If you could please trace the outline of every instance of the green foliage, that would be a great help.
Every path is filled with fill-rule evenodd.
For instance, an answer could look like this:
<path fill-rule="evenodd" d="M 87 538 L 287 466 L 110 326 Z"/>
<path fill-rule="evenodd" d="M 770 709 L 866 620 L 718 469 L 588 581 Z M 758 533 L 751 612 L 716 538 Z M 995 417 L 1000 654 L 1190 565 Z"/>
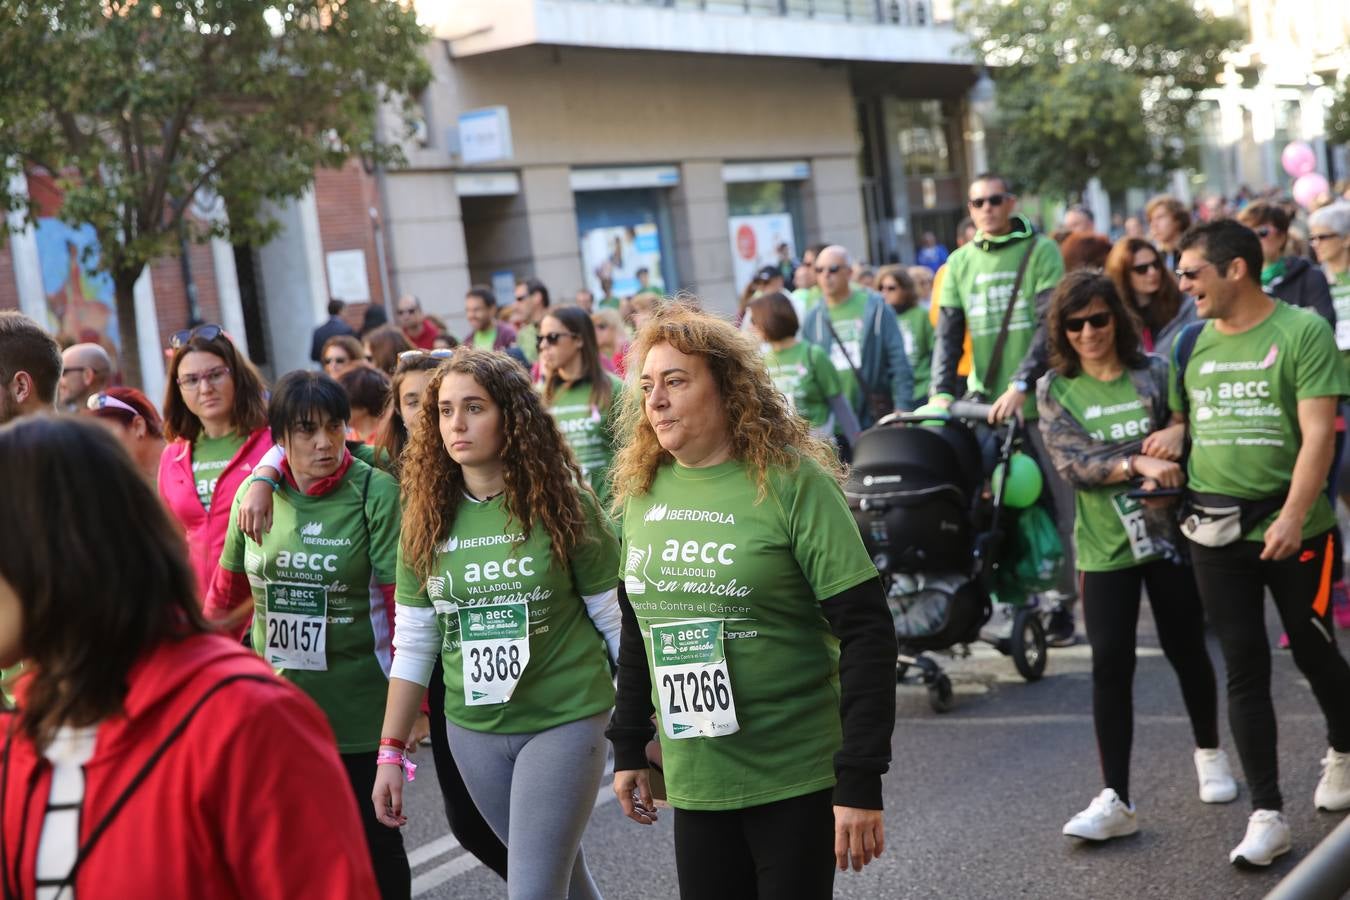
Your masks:
<path fill-rule="evenodd" d="M 265 240 L 276 227 L 258 214 L 263 201 L 279 202 L 300 195 L 312 181 L 316 166 L 338 166 L 351 155 L 389 164 L 401 159 L 395 146 L 377 140 L 376 113 L 382 100 L 407 105 L 430 77 L 420 49 L 427 39 L 408 1 L 388 0 L 30 0 L 0 3 L 0 191 L 15 172 L 38 165 L 54 175 L 66 195 L 61 217 L 71 223 L 90 222 L 99 234 L 102 264 L 117 285 L 123 334 L 135 334 L 131 287 L 148 261 L 176 250 L 180 219 L 197 242 L 216 234 L 238 241 Z M 231 220 L 212 224 L 184 216 L 195 193 L 227 198 Z M 33 213 L 22 199 L 0 192 L 0 205 Z"/>
<path fill-rule="evenodd" d="M 974 0 L 958 23 L 972 38 L 973 48 L 987 60 L 998 91 L 997 139 L 993 143 L 994 163 L 1028 191 L 1076 195 L 1094 175 L 1111 192 L 1159 179 L 1188 158 L 1188 119 L 1202 89 L 1212 87 L 1223 68 L 1224 54 L 1240 45 L 1244 32 L 1240 23 L 1199 12 L 1189 3 L 1159 0 Z"/>
<path fill-rule="evenodd" d="M 1350 76 L 1343 78 L 1337 87 L 1333 102 L 1327 114 L 1327 138 L 1331 143 L 1340 144 L 1350 144 Z"/>

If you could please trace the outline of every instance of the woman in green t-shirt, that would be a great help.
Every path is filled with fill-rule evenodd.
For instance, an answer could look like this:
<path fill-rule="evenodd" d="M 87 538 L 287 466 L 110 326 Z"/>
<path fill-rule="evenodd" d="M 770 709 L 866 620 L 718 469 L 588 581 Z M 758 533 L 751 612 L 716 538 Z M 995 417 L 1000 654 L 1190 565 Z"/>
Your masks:
<path fill-rule="evenodd" d="M 763 359 L 773 383 L 788 401 L 789 410 L 806 419 L 816 436 L 829 440 L 837 430 L 851 446 L 860 431 L 860 426 L 845 393 L 840 374 L 830 361 L 828 353 L 818 345 L 798 340 L 799 320 L 794 303 L 782 292 L 774 292 L 756 297 L 747 307 L 752 330 L 766 345 Z"/>
<path fill-rule="evenodd" d="M 553 308 L 540 324 L 538 340 L 541 390 L 545 404 L 576 458 L 584 476 L 604 505 L 610 500 L 609 470 L 613 455 L 613 411 L 623 383 L 605 370 L 601 361 L 595 328 L 590 316 L 577 305 Z"/>
<path fill-rule="evenodd" d="M 675 810 L 674 835 L 681 896 L 830 898 L 835 867 L 860 869 L 884 848 L 881 777 L 888 767 L 894 716 L 895 636 L 878 577 L 837 482 L 841 472 L 831 445 L 813 436 L 773 384 L 753 340 L 727 322 L 676 302 L 640 330 L 629 356 L 633 387 L 625 395 L 620 423 L 624 442 L 613 471 L 623 518 L 625 600 L 616 710 L 609 736 L 615 747 L 615 791 L 626 815 L 643 825 L 655 819 L 646 751 L 656 713 L 667 796 Z"/>
<path fill-rule="evenodd" d="M 618 545 L 611 526 L 524 371 L 505 354 L 460 346 L 432 375 L 424 396 L 429 402 L 413 426 L 402 472 L 404 510 L 397 583 L 396 647 L 372 800 L 379 820 L 392 829 L 405 824 L 402 791 L 403 746 L 438 654 L 444 665 L 445 727 L 451 748 L 476 805 L 509 850 L 507 877 L 510 897 L 599 897 L 586 866 L 580 843 L 604 770 L 603 733 L 614 700 L 609 661 L 618 653 L 619 615 L 616 596 Z"/>
<path fill-rule="evenodd" d="M 1168 426 L 1167 361 L 1142 353 L 1136 320 L 1128 313 L 1111 280 L 1097 272 L 1081 271 L 1066 276 L 1054 293 L 1048 316 L 1052 369 L 1038 382 L 1039 425 L 1055 468 L 1075 487 L 1075 538 L 1080 587 L 1093 663 L 1093 716 L 1106 789 L 1064 826 L 1063 834 L 1100 841 L 1134 833 L 1139 828 L 1128 788 L 1133 724 L 1132 693 L 1141 587 L 1146 586 L 1163 652 L 1177 674 L 1196 743 L 1194 758 L 1203 802 L 1229 802 L 1237 793 L 1225 752 L 1219 749 L 1215 676 L 1204 641 L 1202 610 L 1192 571 L 1179 556 L 1175 523 L 1159 501 L 1143 501 L 1127 496 L 1137 478 L 1145 491 L 1179 488 L 1184 480 L 1177 449 L 1154 433 Z"/>

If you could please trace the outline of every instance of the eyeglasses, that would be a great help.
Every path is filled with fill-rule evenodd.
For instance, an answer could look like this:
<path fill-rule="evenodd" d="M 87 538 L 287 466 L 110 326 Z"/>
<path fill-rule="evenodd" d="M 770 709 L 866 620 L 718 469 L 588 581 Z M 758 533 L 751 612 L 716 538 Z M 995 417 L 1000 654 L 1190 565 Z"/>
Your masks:
<path fill-rule="evenodd" d="M 1322 241 L 1339 239 L 1343 236 L 1338 233 L 1325 233 L 1323 234 L 1311 234 L 1308 238 L 1309 243 L 1316 244 Z"/>
<path fill-rule="evenodd" d="M 1002 205 L 1009 195 L 1001 193 L 995 193 L 985 197 L 971 198 L 968 201 L 968 205 L 974 209 L 979 209 L 983 207 L 986 202 L 992 207 L 997 207 Z"/>
<path fill-rule="evenodd" d="M 841 264 L 835 264 L 827 267 L 816 265 L 814 271 L 818 274 L 823 274 L 827 272 L 830 274 L 836 274 L 845 267 Z"/>
<path fill-rule="evenodd" d="M 881 290 L 886 293 L 897 292 L 901 290 L 900 286 L 896 284 L 892 284 L 888 285 L 882 285 Z"/>
<path fill-rule="evenodd" d="M 1264 225 L 1256 228 L 1254 230 L 1258 237 L 1263 239 L 1269 237 L 1273 232 L 1273 228 Z"/>
<path fill-rule="evenodd" d="M 70 366 L 62 369 L 62 376 L 73 373 L 78 372 L 90 371 L 89 367 Z"/>
<path fill-rule="evenodd" d="M 347 357 L 327 357 L 322 360 L 324 366 L 344 365 L 349 363 L 351 360 Z"/>
<path fill-rule="evenodd" d="M 173 334 L 170 338 L 170 347 L 175 350 L 179 349 L 194 339 L 200 339 L 204 341 L 213 341 L 225 333 L 221 326 L 213 324 L 204 324 L 194 328 L 181 330 Z"/>
<path fill-rule="evenodd" d="M 1208 267 L 1212 267 L 1214 264 L 1210 262 L 1206 262 L 1201 265 L 1190 269 L 1178 269 L 1174 271 L 1178 281 L 1195 279 L 1199 272 Z"/>
<path fill-rule="evenodd" d="M 182 389 L 189 391 L 199 390 L 203 382 L 215 387 L 223 383 L 230 375 L 231 370 L 225 366 L 219 366 L 200 373 L 193 373 L 179 378 L 178 383 Z"/>
<path fill-rule="evenodd" d="M 1131 270 L 1134 274 L 1141 275 L 1147 274 L 1151 269 L 1155 269 L 1161 272 L 1164 268 L 1161 260 L 1155 258 L 1152 262 L 1131 266 Z"/>
<path fill-rule="evenodd" d="M 554 332 L 547 334 L 539 335 L 536 342 L 538 348 L 542 347 L 546 343 L 551 346 L 556 346 L 560 340 L 566 337 L 577 338 L 576 334 L 564 332 Z"/>
<path fill-rule="evenodd" d="M 1064 319 L 1064 328 L 1071 333 L 1080 333 L 1086 325 L 1091 325 L 1095 331 L 1105 328 L 1112 320 L 1112 312 L 1107 311 L 1085 316 Z"/>
<path fill-rule="evenodd" d="M 418 310 L 415 308 L 400 308 L 396 309 L 396 314 L 399 316 L 409 316 L 414 315 Z"/>
<path fill-rule="evenodd" d="M 397 356 L 398 362 L 403 362 L 410 359 L 419 358 L 424 356 L 436 359 L 449 359 L 455 352 L 451 349 L 441 348 L 430 350 L 415 349 L 400 352 Z"/>
<path fill-rule="evenodd" d="M 108 394 L 101 393 L 89 396 L 86 405 L 89 410 L 98 410 L 109 408 L 123 410 L 138 416 L 140 412 L 128 404 Z"/>

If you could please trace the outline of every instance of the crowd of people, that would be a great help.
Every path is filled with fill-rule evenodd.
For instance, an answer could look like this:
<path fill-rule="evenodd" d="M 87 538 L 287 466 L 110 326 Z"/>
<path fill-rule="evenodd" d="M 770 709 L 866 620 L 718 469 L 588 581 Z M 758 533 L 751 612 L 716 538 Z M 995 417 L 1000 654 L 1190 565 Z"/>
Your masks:
<path fill-rule="evenodd" d="M 955 251 L 925 237 L 917 266 L 860 267 L 845 246 L 818 244 L 757 273 L 732 319 L 653 292 L 556 304 L 542 281 L 521 281 L 508 307 L 481 284 L 466 292 L 462 341 L 406 294 L 389 325 L 375 307 L 357 334 L 336 301 L 313 338 L 314 370 L 286 372 L 269 385 L 221 327 L 206 323 L 171 335 L 163 404 L 113 382 L 114 362 L 100 346 L 65 348 L 21 313 L 0 312 L 0 424 L 0 527 L 31 538 L 0 550 L 0 665 L 9 704 L 0 769 L 0 874 L 6 896 L 56 897 L 62 889 L 133 895 L 139 860 L 203 895 L 408 897 L 412 880 L 400 831 L 416 748 L 429 741 L 448 822 L 460 843 L 505 880 L 511 897 L 599 897 L 581 842 L 612 744 L 615 793 L 626 817 L 647 826 L 671 806 L 682 897 L 831 896 L 835 872 L 865 866 L 885 850 L 882 792 L 894 728 L 896 637 L 884 586 L 840 489 L 856 435 L 893 413 L 972 397 L 988 402 L 990 423 L 1020 418 L 1070 564 L 1048 596 L 1054 641 L 1074 642 L 1079 606 L 1092 652 L 1093 715 L 1104 789 L 1063 828 L 1067 836 L 1104 841 L 1140 828 L 1129 779 L 1137 621 L 1144 590 L 1191 722 L 1200 800 L 1230 803 L 1239 791 L 1219 730 L 1216 675 L 1204 639 L 1208 622 L 1226 662 L 1230 730 L 1254 810 L 1231 860 L 1263 867 L 1292 846 L 1278 781 L 1264 592 L 1273 594 L 1286 642 L 1328 721 L 1317 808 L 1350 810 L 1350 671 L 1335 638 L 1350 622 L 1334 508 L 1350 377 L 1350 202 L 1326 206 L 1296 225 L 1283 205 L 1260 200 L 1193 227 L 1171 197 L 1149 203 L 1152 235 L 1097 236 L 1087 210 L 1070 209 L 1059 242 L 1020 213 L 1010 179 L 991 173 L 973 179 Z M 169 821 L 183 853 L 148 855 L 142 833 Z"/>

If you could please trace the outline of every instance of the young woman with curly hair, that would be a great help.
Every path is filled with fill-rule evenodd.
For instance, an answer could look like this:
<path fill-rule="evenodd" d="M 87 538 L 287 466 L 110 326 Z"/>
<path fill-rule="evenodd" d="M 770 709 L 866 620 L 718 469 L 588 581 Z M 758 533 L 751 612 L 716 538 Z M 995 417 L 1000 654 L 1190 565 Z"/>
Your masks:
<path fill-rule="evenodd" d="M 617 653 L 619 625 L 617 598 L 618 544 L 610 524 L 528 376 L 509 356 L 461 346 L 432 375 L 402 463 L 404 518 L 397 581 L 396 650 L 385 714 L 381 760 L 372 794 L 376 815 L 390 828 L 404 824 L 401 751 L 438 654 L 444 666 L 445 714 L 449 742 L 475 803 L 509 850 L 507 870 L 509 897 L 599 897 L 587 869 L 580 843 L 604 769 L 603 733 L 613 701 L 609 662 Z"/>
<path fill-rule="evenodd" d="M 884 849 L 881 776 L 888 769 L 894 713 L 895 637 L 876 569 L 865 550 L 838 483 L 841 472 L 831 446 L 814 436 L 774 386 L 754 340 L 729 323 L 674 303 L 640 330 L 630 356 L 632 386 L 621 400 L 622 449 L 615 464 L 616 505 L 623 510 L 624 574 L 623 626 L 615 717 L 608 733 L 615 747 L 615 790 L 626 815 L 643 825 L 655 819 L 645 747 L 651 737 L 655 686 L 663 770 L 674 818 L 676 862 L 682 897 L 737 896 L 824 898 L 832 897 L 833 867 L 860 869 Z"/>

